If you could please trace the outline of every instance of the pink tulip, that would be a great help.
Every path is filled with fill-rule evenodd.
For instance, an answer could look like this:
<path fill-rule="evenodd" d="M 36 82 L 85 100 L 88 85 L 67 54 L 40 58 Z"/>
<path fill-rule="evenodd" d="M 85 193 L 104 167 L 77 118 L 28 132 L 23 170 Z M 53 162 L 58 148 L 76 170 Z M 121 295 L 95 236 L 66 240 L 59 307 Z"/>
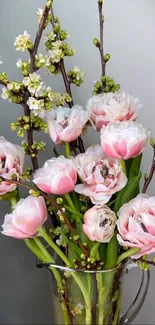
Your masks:
<path fill-rule="evenodd" d="M 132 157 L 136 157 L 142 153 L 146 145 L 150 135 L 150 131 L 144 128 L 142 125 L 135 122 L 129 121 L 125 121 L 127 122 L 121 122 L 111 123 L 101 129 L 101 143 L 104 153 L 108 156 L 113 158 L 118 159 L 122 158 L 126 160 Z"/>
<path fill-rule="evenodd" d="M 34 178 L 33 182 L 38 186 L 38 188 L 47 193 L 51 193 L 59 195 L 62 195 L 70 192 L 73 190 L 77 180 L 77 175 L 73 159 L 71 158 L 68 159 L 63 156 L 59 156 L 58 158 L 53 158 L 49 160 L 46 161 L 43 167 L 37 170 L 34 174 Z"/>
<path fill-rule="evenodd" d="M 83 184 L 79 184 L 75 186 L 75 191 L 80 194 L 88 196 L 91 200 L 93 204 L 104 204 L 108 202 L 113 194 L 119 191 L 126 185 L 127 179 L 125 175 L 122 170 L 122 167 L 120 161 L 115 159 L 109 158 L 104 154 L 101 145 L 95 145 L 88 148 L 84 154 L 80 154 L 75 157 L 75 163 L 77 172 Z"/>
<path fill-rule="evenodd" d="M 47 217 L 47 211 L 44 199 L 40 196 L 41 197 L 34 197 L 30 195 L 25 199 L 20 199 L 20 201 L 14 206 L 14 210 L 10 214 L 6 214 L 3 225 L 2 226 L 3 229 L 2 234 L 12 237 L 20 239 L 23 239 L 32 237 L 36 235 L 39 227 L 46 221 Z"/>
<path fill-rule="evenodd" d="M 146 254 L 150 254 L 155 252 L 155 197 L 149 197 L 144 194 L 140 194 L 128 203 L 124 204 L 121 208 L 118 213 L 119 218 L 117 222 L 117 225 L 119 233 L 117 236 L 120 245 L 127 247 L 132 247 L 141 249 L 140 251 L 132 257 L 136 259 Z"/>
<path fill-rule="evenodd" d="M 123 90 L 120 90 L 114 93 L 112 92 L 100 94 L 92 97 L 87 103 L 87 109 L 90 111 L 91 121 L 93 125 L 99 132 L 103 125 L 104 126 L 105 126 L 111 122 L 131 120 L 136 120 L 137 116 L 137 112 L 138 110 L 141 106 L 140 100 L 139 99 L 129 95 L 129 94 L 124 92 Z"/>
<path fill-rule="evenodd" d="M 104 243 L 109 242 L 112 237 L 113 236 L 116 223 L 116 216 L 115 214 L 109 207 L 105 206 L 97 206 L 97 205 L 86 211 L 84 218 L 83 230 L 90 240 L 93 241 L 103 242 Z"/>
<path fill-rule="evenodd" d="M 17 179 L 19 179 L 23 171 L 24 157 L 24 153 L 21 147 L 17 145 L 15 145 L 9 142 L 2 136 L 0 136 L 0 176 L 7 179 L 11 179 L 11 177 L 14 173 L 16 175 Z M 16 185 L 7 181 L 3 181 L 1 182 L 0 183 L 0 195 L 3 195 L 9 192 L 15 191 Z"/>
<path fill-rule="evenodd" d="M 48 128 L 49 134 L 54 143 L 58 144 L 64 141 L 65 142 L 70 142 L 78 138 L 81 134 L 85 125 L 89 118 L 88 112 L 78 105 L 76 105 L 71 108 L 71 109 L 67 107 L 60 107 L 56 109 L 54 109 L 49 113 L 47 115 Z"/>

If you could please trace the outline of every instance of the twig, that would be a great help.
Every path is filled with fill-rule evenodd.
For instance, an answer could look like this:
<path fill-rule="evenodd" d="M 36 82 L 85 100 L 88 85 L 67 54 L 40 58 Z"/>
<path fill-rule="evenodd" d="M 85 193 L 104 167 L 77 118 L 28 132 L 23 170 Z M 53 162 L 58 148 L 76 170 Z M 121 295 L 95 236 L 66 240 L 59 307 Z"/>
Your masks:
<path fill-rule="evenodd" d="M 65 85 L 66 91 L 72 99 L 71 102 L 68 103 L 68 105 L 70 108 L 74 105 L 73 100 L 73 98 L 71 88 L 71 81 L 68 77 L 66 71 L 64 61 L 64 59 L 62 59 L 60 60 L 60 64 L 59 66 L 62 77 Z M 81 137 L 79 135 L 78 140 L 79 148 L 81 153 L 84 153 L 85 152 L 84 147 L 83 141 Z M 53 6 L 51 6 L 51 15 L 52 13 L 51 23 L 54 29 L 55 24 L 54 19 L 54 15 Z M 58 37 L 57 35 L 57 39 L 58 41 Z"/>
<path fill-rule="evenodd" d="M 42 36 L 43 30 L 44 30 L 48 14 L 50 10 L 50 6 L 47 6 L 46 4 L 46 6 L 43 13 L 36 36 L 34 43 L 33 49 L 30 52 L 30 73 L 32 73 L 36 71 L 35 64 L 35 57 L 37 53 L 40 42 Z M 34 141 L 33 138 L 33 129 L 31 125 L 29 130 L 27 130 L 27 139 L 30 155 L 31 153 L 31 149 Z M 24 103 L 24 112 L 25 115 L 30 117 L 30 121 L 31 119 L 31 114 L 28 104 L 27 106 L 27 101 L 30 95 L 29 91 L 27 90 L 25 94 Z M 38 169 L 39 165 L 38 162 L 37 157 L 32 157 L 32 155 L 31 154 L 31 159 L 34 170 Z"/>
<path fill-rule="evenodd" d="M 143 188 L 142 193 L 146 193 L 147 189 L 150 184 L 154 174 L 155 170 L 155 145 L 152 145 L 153 149 L 153 158 L 151 167 L 150 172 L 148 176 L 148 177 L 145 178 L 145 180 Z"/>
<path fill-rule="evenodd" d="M 100 30 L 100 44 L 98 48 L 99 48 L 101 60 L 102 74 L 103 77 L 105 74 L 105 68 L 106 64 L 104 58 L 104 51 L 103 42 L 104 34 L 103 36 L 104 23 L 102 9 L 103 11 L 103 2 L 102 0 L 98 0 L 98 6 L 99 14 Z"/>
<path fill-rule="evenodd" d="M 37 32 L 35 40 L 33 49 L 32 50 L 31 52 L 30 50 L 30 73 L 33 73 L 35 70 L 35 56 L 37 53 L 40 42 L 42 35 L 43 31 L 45 28 L 46 21 L 50 10 L 51 6 L 47 6 L 46 4 L 46 6 L 43 13 L 39 26 L 39 28 Z"/>
<path fill-rule="evenodd" d="M 155 262 L 154 261 L 146 260 L 142 258 L 140 258 L 136 260 L 139 261 L 143 263 L 143 262 L 148 264 L 151 265 L 155 266 Z M 135 261 L 134 259 L 133 261 Z"/>

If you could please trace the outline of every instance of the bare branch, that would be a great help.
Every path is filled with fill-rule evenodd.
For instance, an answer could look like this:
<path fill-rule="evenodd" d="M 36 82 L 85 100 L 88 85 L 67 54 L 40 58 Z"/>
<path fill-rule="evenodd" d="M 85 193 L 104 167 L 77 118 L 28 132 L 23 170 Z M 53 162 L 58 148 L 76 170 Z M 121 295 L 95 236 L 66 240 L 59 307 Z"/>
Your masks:
<path fill-rule="evenodd" d="M 149 186 L 153 177 L 155 170 L 155 145 L 152 145 L 153 149 L 153 156 L 152 163 L 149 175 L 147 175 L 149 176 L 145 178 L 145 180 L 143 188 L 142 193 L 146 193 L 147 189 Z"/>

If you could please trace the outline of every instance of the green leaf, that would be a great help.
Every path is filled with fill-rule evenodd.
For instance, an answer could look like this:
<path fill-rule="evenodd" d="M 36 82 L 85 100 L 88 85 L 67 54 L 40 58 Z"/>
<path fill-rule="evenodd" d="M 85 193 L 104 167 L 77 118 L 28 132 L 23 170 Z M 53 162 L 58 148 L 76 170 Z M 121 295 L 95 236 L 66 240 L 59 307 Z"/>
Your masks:
<path fill-rule="evenodd" d="M 62 232 L 61 231 L 61 235 L 65 243 L 69 245 L 72 249 L 74 251 L 80 256 L 83 252 L 82 251 L 77 245 L 67 238 L 67 236 Z"/>
<path fill-rule="evenodd" d="M 56 149 L 56 147 L 54 147 L 53 150 L 53 152 L 56 158 L 60 156 L 60 155 Z"/>
<path fill-rule="evenodd" d="M 129 180 L 124 188 L 118 193 L 114 209 L 115 213 L 117 213 L 120 208 L 123 204 L 128 202 L 133 198 L 135 197 L 135 191 L 137 188 L 139 184 L 141 177 L 141 171 L 137 176 L 133 177 Z"/>
<path fill-rule="evenodd" d="M 135 176 L 137 176 L 139 174 L 140 166 L 141 166 L 142 154 L 132 159 L 132 162 L 130 167 L 129 174 L 128 178 L 129 180 Z"/>

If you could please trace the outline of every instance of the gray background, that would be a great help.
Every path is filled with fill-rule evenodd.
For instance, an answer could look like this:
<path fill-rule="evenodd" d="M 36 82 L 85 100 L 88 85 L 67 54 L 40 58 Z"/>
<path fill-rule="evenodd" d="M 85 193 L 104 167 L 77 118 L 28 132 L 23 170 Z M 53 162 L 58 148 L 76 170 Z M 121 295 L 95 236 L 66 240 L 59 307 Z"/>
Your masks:
<path fill-rule="evenodd" d="M 113 75 L 125 90 L 141 98 L 143 105 L 140 114 L 140 121 L 147 127 L 152 128 L 154 137 L 155 103 L 155 10 L 155 0 L 121 0 L 117 1 L 111 0 L 105 0 L 105 14 L 106 18 L 105 29 L 105 51 L 111 53 L 112 59 L 108 65 L 107 70 L 108 74 Z M 1 257 L 0 276 L 0 324 L 50 324 L 52 319 L 51 300 L 51 291 L 49 285 L 49 279 L 45 271 L 35 269 L 35 259 L 21 241 L 0 236 Z M 77 66 L 86 70 L 86 83 L 80 88 L 73 87 L 74 102 L 85 105 L 86 101 L 91 95 L 93 82 L 98 79 L 100 72 L 100 63 L 97 49 L 92 45 L 92 39 L 98 35 L 97 10 L 97 0 L 56 0 L 55 5 L 55 13 L 61 17 L 62 27 L 66 28 L 71 35 L 70 42 L 77 51 L 76 56 L 67 61 L 68 67 Z M 13 45 L 15 37 L 27 29 L 34 39 L 37 26 L 37 19 L 35 13 L 38 7 L 44 7 L 45 0 L 0 0 L 0 54 L 4 63 L 0 68 L 8 73 L 10 80 L 21 80 L 21 75 L 15 64 L 17 59 L 26 55 L 15 51 Z M 18 115 L 22 115 L 22 108 L 0 99 L 0 132 L 9 140 L 15 143 L 20 142 L 15 133 L 10 131 L 9 125 Z M 154 324 L 155 306 L 154 294 L 155 290 L 155 271 L 152 269 L 149 293 L 143 308 L 134 323 L 139 324 Z M 133 270 L 127 278 L 125 286 L 124 305 L 128 305 L 135 294 L 139 281 L 139 270 Z M 60 77 L 52 78 L 43 72 L 45 83 L 55 89 L 63 92 L 64 87 Z M 142 170 L 147 172 L 150 164 L 151 156 L 151 149 L 147 148 L 144 156 Z M 48 143 L 46 153 L 41 157 L 41 163 L 52 156 L 52 144 L 47 135 L 43 137 Z M 86 143 L 91 144 L 99 141 L 99 136 L 91 128 L 86 136 Z M 8 207 L 6 202 L 1 202 L 1 224 Z M 149 194 L 154 194 L 155 179 L 149 189 Z M 36 134 L 36 138 L 42 138 L 41 134 Z"/>

